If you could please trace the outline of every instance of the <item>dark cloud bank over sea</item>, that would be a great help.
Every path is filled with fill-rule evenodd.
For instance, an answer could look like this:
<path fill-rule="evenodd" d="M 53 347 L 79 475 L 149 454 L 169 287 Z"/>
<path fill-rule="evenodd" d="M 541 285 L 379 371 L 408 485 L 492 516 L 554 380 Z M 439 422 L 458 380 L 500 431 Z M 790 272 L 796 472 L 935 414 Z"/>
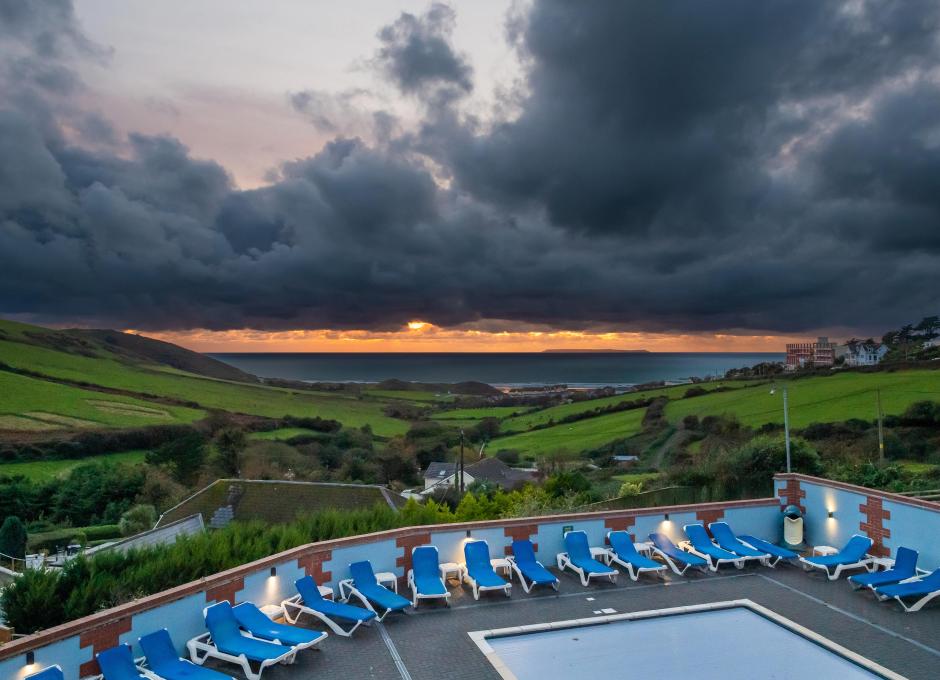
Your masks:
<path fill-rule="evenodd" d="M 313 156 L 283 163 L 263 189 L 237 190 L 225 168 L 210 160 L 193 158 L 179 140 L 138 135 L 118 139 L 105 114 L 82 106 L 78 61 L 95 59 L 106 69 L 109 51 L 85 38 L 68 1 L 0 0 L 0 308 L 0 313 L 71 323 L 156 329 L 396 328 L 413 317 L 448 326 L 493 318 L 558 327 L 698 331 L 734 329 L 786 332 L 833 326 L 876 330 L 936 310 L 940 288 L 940 4 L 930 1 L 651 2 L 539 0 L 507 20 L 507 32 L 526 69 L 503 118 L 476 119 L 463 104 L 474 94 L 473 67 L 451 39 L 456 13 L 444 4 L 394 18 L 378 31 L 369 65 L 423 107 L 421 124 L 406 131 L 387 113 L 374 110 L 375 141 L 337 137 Z M 292 102 L 316 120 L 319 97 L 294 93 Z"/>

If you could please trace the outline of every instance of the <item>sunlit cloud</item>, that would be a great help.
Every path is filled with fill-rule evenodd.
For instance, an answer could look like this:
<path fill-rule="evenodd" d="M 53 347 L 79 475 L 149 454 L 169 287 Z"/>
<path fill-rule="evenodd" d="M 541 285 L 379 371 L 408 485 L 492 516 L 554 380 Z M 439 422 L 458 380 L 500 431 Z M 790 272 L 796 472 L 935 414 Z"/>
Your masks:
<path fill-rule="evenodd" d="M 750 333 L 692 334 L 565 330 L 534 328 L 514 329 L 498 321 L 485 321 L 453 328 L 444 328 L 419 320 L 412 320 L 399 330 L 381 332 L 361 330 L 318 329 L 271 332 L 248 329 L 224 331 L 199 330 L 147 333 L 147 335 L 203 352 L 539 352 L 549 350 L 646 350 L 660 352 L 783 352 L 786 343 L 806 340 L 804 336 L 760 335 Z"/>

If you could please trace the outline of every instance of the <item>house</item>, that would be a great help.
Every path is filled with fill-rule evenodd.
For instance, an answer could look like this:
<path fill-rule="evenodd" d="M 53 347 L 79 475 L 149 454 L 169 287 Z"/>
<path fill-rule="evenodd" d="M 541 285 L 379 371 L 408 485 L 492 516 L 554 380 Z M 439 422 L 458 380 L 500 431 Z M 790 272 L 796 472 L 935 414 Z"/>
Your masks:
<path fill-rule="evenodd" d="M 611 459 L 615 464 L 621 467 L 629 467 L 635 464 L 639 461 L 639 457 L 635 455 L 616 455 Z"/>
<path fill-rule="evenodd" d="M 884 357 L 888 352 L 888 348 L 885 344 L 870 342 L 850 342 L 845 345 L 841 346 L 837 349 L 837 355 L 843 357 L 847 366 L 868 366 L 877 365 Z"/>
<path fill-rule="evenodd" d="M 464 471 L 464 488 L 468 487 L 476 481 L 486 482 L 495 485 L 504 490 L 510 490 L 518 488 L 527 483 L 538 481 L 539 473 L 537 469 L 513 468 L 497 458 L 489 457 L 465 464 Z M 455 486 L 457 481 L 457 464 L 448 462 L 431 462 L 424 474 L 424 494 L 431 493 L 440 489 Z"/>
<path fill-rule="evenodd" d="M 835 345 L 829 342 L 828 337 L 819 337 L 815 343 L 787 343 L 786 348 L 786 370 L 791 371 L 805 368 L 833 367 L 835 360 Z"/>

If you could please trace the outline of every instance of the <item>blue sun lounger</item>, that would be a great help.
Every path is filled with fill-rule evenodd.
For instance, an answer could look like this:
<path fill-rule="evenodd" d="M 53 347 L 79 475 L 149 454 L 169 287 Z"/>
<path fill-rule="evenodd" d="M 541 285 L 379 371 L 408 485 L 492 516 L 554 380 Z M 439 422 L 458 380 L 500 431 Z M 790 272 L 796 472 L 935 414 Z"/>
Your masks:
<path fill-rule="evenodd" d="M 511 597 L 511 584 L 496 573 L 491 564 L 489 550 L 487 542 L 482 540 L 470 541 L 464 545 L 465 566 L 464 573 L 464 579 L 472 588 L 474 599 L 478 600 L 481 592 L 502 590 L 507 597 Z"/>
<path fill-rule="evenodd" d="M 285 619 L 289 623 L 293 624 L 297 622 L 301 614 L 308 614 L 320 620 L 338 635 L 348 637 L 362 624 L 367 624 L 377 617 L 376 613 L 372 610 L 326 599 L 322 595 L 317 585 L 311 576 L 306 576 L 294 582 L 299 594 L 282 601 Z M 338 622 L 346 622 L 353 625 L 345 628 Z"/>
<path fill-rule="evenodd" d="M 649 533 L 649 537 L 653 545 L 653 552 L 661 557 L 672 570 L 678 575 L 683 575 L 688 568 L 695 567 L 705 571 L 708 566 L 708 562 L 700 556 L 681 550 L 664 534 L 657 532 Z"/>
<path fill-rule="evenodd" d="M 684 525 L 684 530 L 689 539 L 690 551 L 706 560 L 711 571 L 716 572 L 721 564 L 731 564 L 739 569 L 743 568 L 745 559 L 729 551 L 716 546 L 712 541 L 705 528 L 702 524 Z"/>
<path fill-rule="evenodd" d="M 233 677 L 211 669 L 201 667 L 187 660 L 179 658 L 169 633 L 165 628 L 139 638 L 139 644 L 145 655 L 148 669 L 164 680 L 234 680 Z"/>
<path fill-rule="evenodd" d="M 611 562 L 616 563 L 625 568 L 633 581 L 637 581 L 642 572 L 654 572 L 661 573 L 666 570 L 666 566 L 641 554 L 637 551 L 627 531 L 612 531 L 607 534 L 607 538 L 611 547 L 608 551 Z"/>
<path fill-rule="evenodd" d="M 875 588 L 875 593 L 882 599 L 896 599 L 906 613 L 910 613 L 918 611 L 929 602 L 940 594 L 940 568 L 925 577 L 907 582 L 884 586 Z M 905 598 L 920 598 L 910 606 L 906 605 Z"/>
<path fill-rule="evenodd" d="M 125 644 L 120 644 L 114 647 L 107 649 L 97 654 L 96 658 L 104 680 L 146 680 L 146 676 L 142 674 L 136 663 L 129 646 Z"/>
<path fill-rule="evenodd" d="M 843 570 L 857 568 L 869 568 L 872 562 L 872 558 L 868 556 L 867 552 L 873 544 L 872 540 L 867 537 L 856 534 L 852 536 L 840 552 L 832 555 L 802 557 L 798 558 L 806 570 L 813 568 L 823 569 L 826 573 L 829 580 L 837 580 Z"/>
<path fill-rule="evenodd" d="M 772 555 L 755 547 L 746 544 L 736 536 L 728 524 L 724 522 L 714 522 L 709 524 L 709 529 L 719 547 L 748 561 L 757 561 L 766 566 L 774 567 L 776 560 L 771 564 Z"/>
<path fill-rule="evenodd" d="M 768 562 L 766 566 L 773 567 L 782 560 L 795 560 L 799 558 L 799 554 L 794 551 L 777 545 L 756 537 L 749 535 L 741 535 L 737 538 L 742 542 L 756 550 L 765 552 L 774 558 L 773 562 Z"/>
<path fill-rule="evenodd" d="M 592 557 L 586 533 L 581 530 L 565 532 L 564 539 L 566 551 L 557 555 L 557 565 L 559 570 L 570 569 L 579 575 L 582 585 L 587 586 L 591 578 L 606 577 L 612 582 L 616 582 L 616 578 L 619 572 L 615 569 L 598 561 Z"/>
<path fill-rule="evenodd" d="M 450 595 L 441 577 L 439 557 L 437 547 L 430 545 L 416 546 L 412 551 L 412 567 L 408 573 L 408 583 L 411 588 L 413 597 L 412 604 L 416 608 L 420 599 L 442 599 L 448 607 Z"/>
<path fill-rule="evenodd" d="M 265 669 L 279 663 L 293 663 L 296 658 L 295 648 L 254 638 L 243 634 L 229 602 L 223 601 L 209 607 L 205 610 L 205 621 L 208 632 L 189 640 L 187 644 L 191 660 L 198 665 L 202 665 L 209 657 L 238 665 L 250 680 L 259 680 Z M 259 667 L 257 671 L 252 670 L 251 665 L 252 661 Z"/>
<path fill-rule="evenodd" d="M 517 576 L 525 592 L 529 593 L 536 585 L 548 585 L 557 591 L 559 584 L 558 578 L 547 569 L 536 558 L 533 544 L 529 539 L 512 541 L 511 549 L 512 555 L 507 557 L 513 571 Z"/>
<path fill-rule="evenodd" d="M 245 602 L 234 607 L 232 611 L 241 628 L 256 638 L 278 643 L 294 648 L 298 651 L 309 648 L 323 641 L 329 634 L 319 631 L 313 631 L 293 625 L 274 622 L 253 603 Z"/>
<path fill-rule="evenodd" d="M 366 608 L 376 613 L 377 621 L 382 621 L 389 613 L 403 611 L 412 604 L 409 600 L 378 583 L 370 562 L 365 560 L 349 564 L 352 583 L 346 586 L 351 596 L 357 597 Z"/>
<path fill-rule="evenodd" d="M 904 547 L 899 547 L 896 554 L 895 562 L 892 568 L 884 571 L 877 571 L 850 576 L 848 580 L 855 589 L 866 588 L 874 589 L 878 587 L 895 584 L 918 576 L 916 566 L 919 555 L 917 551 Z"/>
<path fill-rule="evenodd" d="M 64 675 L 60 666 L 56 664 L 47 667 L 35 673 L 26 676 L 23 680 L 64 680 Z"/>
<path fill-rule="evenodd" d="M 64 680 L 64 675 L 60 666 L 56 664 L 47 667 L 35 673 L 26 676 L 23 680 Z"/>

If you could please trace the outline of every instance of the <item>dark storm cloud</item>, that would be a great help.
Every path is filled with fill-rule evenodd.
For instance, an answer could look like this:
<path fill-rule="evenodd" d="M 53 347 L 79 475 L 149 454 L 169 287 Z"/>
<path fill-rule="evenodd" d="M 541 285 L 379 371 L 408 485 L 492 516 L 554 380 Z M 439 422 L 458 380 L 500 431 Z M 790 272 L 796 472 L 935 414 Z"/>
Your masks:
<path fill-rule="evenodd" d="M 176 139 L 138 135 L 115 141 L 107 123 L 73 107 L 67 96 L 42 84 L 42 72 L 11 70 L 7 53 L 64 73 L 80 87 L 70 62 L 83 51 L 96 59 L 67 10 L 50 37 L 38 39 L 39 3 L 0 2 L 0 13 L 17 10 L 17 28 L 3 28 L 0 86 L 11 94 L 0 106 L 0 313 L 23 313 L 51 320 L 155 329 L 208 328 L 396 328 L 414 317 L 445 325 L 545 327 L 705 331 L 732 329 L 797 331 L 825 326 L 857 327 L 865 334 L 936 309 L 940 287 L 940 34 L 936 3 L 727 2 L 720 12 L 699 2 L 571 2 L 540 0 L 513 26 L 527 71 L 516 117 L 483 124 L 461 113 L 462 94 L 472 90 L 471 68 L 451 45 L 453 11 L 440 4 L 418 17 L 405 14 L 380 32 L 378 66 L 404 91 L 428 102 L 419 132 L 405 135 L 387 113 L 367 117 L 376 143 L 340 134 L 315 155 L 283 163 L 266 187 L 240 192 L 219 164 L 194 158 Z M 295 108 L 340 131 L 345 115 L 336 100 L 311 90 L 293 95 Z M 61 131 L 66 127 L 81 134 L 80 145 Z"/>
<path fill-rule="evenodd" d="M 463 56 L 458 54 L 452 45 L 451 38 L 457 15 L 447 4 L 435 3 L 420 17 L 404 11 L 395 22 L 381 29 L 377 35 L 381 44 L 375 58 L 378 65 L 404 92 L 422 94 L 444 85 L 466 93 L 472 90 L 472 68 Z"/>

